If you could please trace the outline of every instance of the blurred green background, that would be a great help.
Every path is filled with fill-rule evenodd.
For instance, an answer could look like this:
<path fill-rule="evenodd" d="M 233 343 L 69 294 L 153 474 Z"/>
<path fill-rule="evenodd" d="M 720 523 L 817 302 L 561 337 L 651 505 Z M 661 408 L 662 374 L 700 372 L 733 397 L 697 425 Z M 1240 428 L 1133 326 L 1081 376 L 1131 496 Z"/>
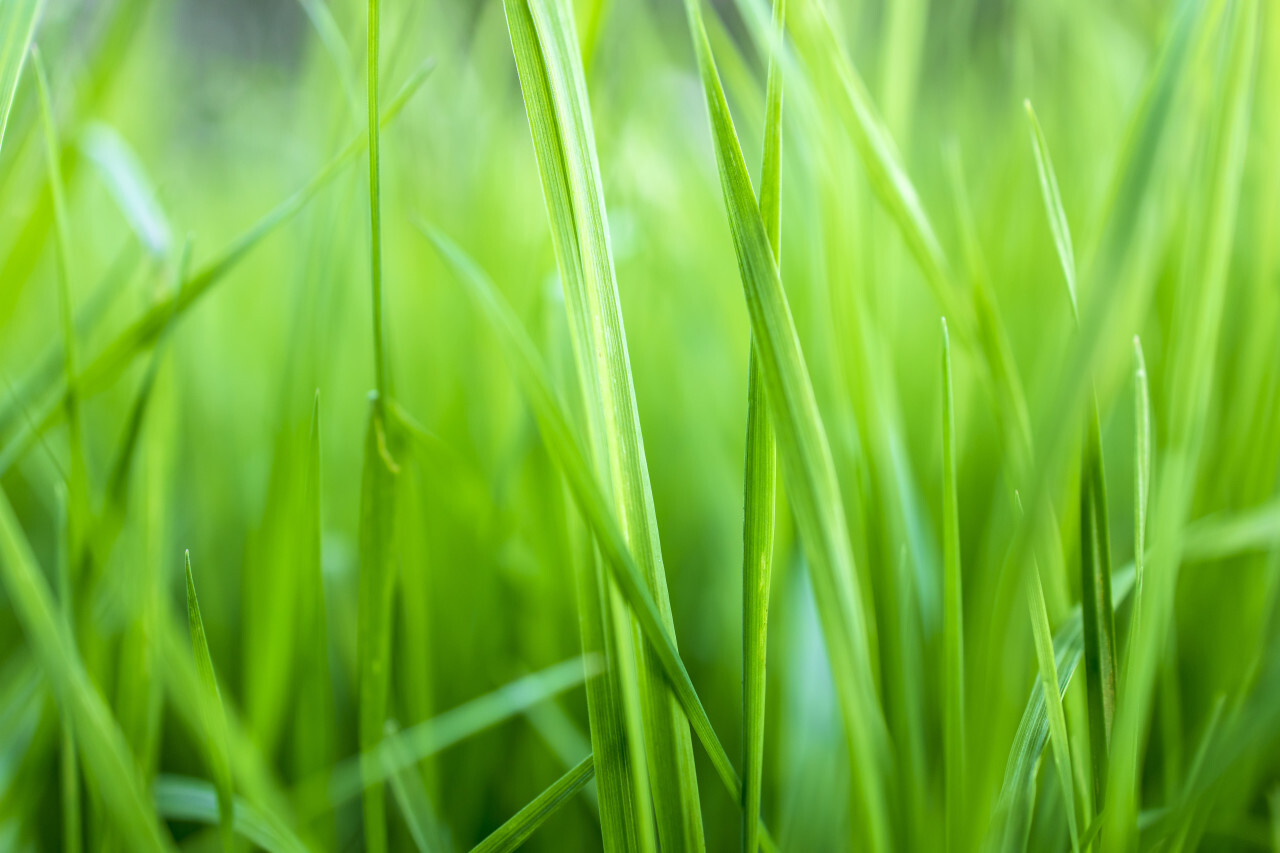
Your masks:
<path fill-rule="evenodd" d="M 320 392 L 324 596 L 336 724 L 332 760 L 356 754 L 356 585 L 362 444 L 372 380 L 367 172 L 362 155 L 238 262 L 119 374 L 82 399 L 91 517 L 120 525 L 89 548 L 74 616 L 87 669 L 137 754 L 142 773 L 209 777 L 160 636 L 186 637 L 182 551 L 188 550 L 223 701 L 277 787 L 299 782 L 309 745 L 298 738 L 308 602 L 299 538 L 313 401 Z M 383 105 L 428 58 L 435 69 L 381 137 L 387 355 L 396 402 L 431 434 L 403 455 L 390 714 L 403 729 L 579 653 L 569 497 L 488 327 L 413 222 L 427 220 L 465 247 L 504 291 L 564 387 L 574 379 L 565 308 L 502 3 L 489 0 L 385 1 L 382 14 Z M 1185 391 L 1175 383 L 1181 293 L 1202 223 L 1205 127 L 1217 101 L 1218 33 L 1236 4 L 1031 0 L 823 0 L 961 280 L 989 280 L 1038 433 L 1073 412 L 1057 397 L 1075 333 L 1040 192 L 1023 100 L 1031 100 L 1048 139 L 1083 271 L 1105 241 L 1134 122 L 1179 14 L 1197 15 L 1194 42 L 1143 208 L 1152 226 L 1135 234 L 1147 266 L 1081 278 L 1082 317 L 1113 287 L 1147 294 L 1117 312 L 1095 363 L 1117 568 L 1133 558 L 1133 423 L 1129 338 L 1141 334 L 1152 384 L 1159 482 L 1165 414 Z M 68 200 L 69 279 L 82 361 L 90 361 L 135 319 L 314 176 L 365 124 L 365 5 L 323 0 L 47 0 L 35 37 L 48 69 Z M 736 762 L 741 735 L 742 503 L 749 328 L 684 11 L 675 0 L 575 0 L 636 395 L 680 651 L 717 732 Z M 896 678 L 919 688 L 925 824 L 941 821 L 941 308 L 867 179 L 833 80 L 807 70 L 789 79 L 784 127 L 782 275 L 837 466 L 864 592 L 882 630 L 900 603 L 882 580 L 910 573 L 919 667 L 903 672 L 888 639 L 877 662 L 893 724 Z M 1143 814 L 1175 802 L 1220 695 L 1249 750 L 1222 766 L 1205 796 L 1202 849 L 1265 849 L 1272 836 L 1266 795 L 1280 782 L 1272 614 L 1278 573 L 1274 510 L 1247 545 L 1182 567 L 1141 768 Z M 1211 366 L 1188 519 L 1235 517 L 1274 500 L 1280 443 L 1280 219 L 1280 14 L 1266 1 L 1253 16 L 1257 61 L 1220 332 L 1195 354 Z M 0 481 L 51 587 L 56 589 L 69 437 L 63 422 L 21 442 L 60 372 L 47 361 L 61 350 L 54 236 L 37 90 L 29 67 L 19 83 L 0 154 L 0 367 L 4 453 Z M 1024 608 L 999 608 L 1001 575 L 1016 525 L 1000 414 L 974 356 L 955 353 L 968 684 L 971 847 L 984 838 L 1037 669 Z M 785 850 L 845 850 L 850 834 L 847 752 L 801 549 L 786 511 L 780 512 L 771 617 L 763 815 Z M 418 766 L 443 849 L 469 849 L 589 750 L 583 692 L 577 687 L 444 750 Z M 59 850 L 59 714 L 12 607 L 0 611 L 0 847 Z M 766 59 L 759 38 L 768 4 L 712 2 L 705 15 L 749 167 L 759 173 Z M 1045 583 L 1055 629 L 1079 597 L 1078 469 L 1049 496 L 1059 513 L 1061 552 Z M 601 846 L 593 800 L 578 796 L 529 840 L 529 850 L 578 850 Z M 739 813 L 696 748 L 708 849 L 738 847 Z M 1060 804 L 1051 793 L 1036 805 L 1030 849 L 1068 850 Z M 355 799 L 336 809 L 336 849 L 360 849 L 360 812 Z M 190 849 L 217 849 L 216 831 L 190 820 L 169 821 L 174 837 Z M 941 849 L 941 828 L 924 826 L 896 836 L 902 848 Z M 412 850 L 413 838 L 392 807 L 392 848 Z M 1039 771 L 1045 791 L 1056 785 L 1047 748 Z M 87 802 L 90 850 L 100 824 Z"/>

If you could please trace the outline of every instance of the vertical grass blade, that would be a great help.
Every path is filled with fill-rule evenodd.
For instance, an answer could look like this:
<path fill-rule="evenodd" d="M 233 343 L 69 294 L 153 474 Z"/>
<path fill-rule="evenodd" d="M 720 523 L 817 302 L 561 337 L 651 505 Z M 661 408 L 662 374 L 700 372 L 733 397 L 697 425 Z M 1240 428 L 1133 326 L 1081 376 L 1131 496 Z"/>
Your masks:
<path fill-rule="evenodd" d="M 870 624 L 861 597 L 833 460 L 770 243 L 751 185 L 703 24 L 699 0 L 687 0 L 686 7 L 709 115 L 725 203 L 782 464 L 783 475 L 808 558 L 849 744 L 864 844 L 873 851 L 888 850 L 890 829 L 885 798 L 889 768 L 886 725 L 876 694 L 869 646 Z"/>
<path fill-rule="evenodd" d="M 185 571 L 188 620 L 193 652 L 205 695 L 202 700 L 205 728 L 204 733 L 206 757 L 213 777 L 218 800 L 219 822 L 224 850 L 231 851 L 234 828 L 234 794 L 230 765 L 226 719 L 203 624 L 192 573 L 189 551 L 185 555 Z"/>
<path fill-rule="evenodd" d="M 506 0 L 507 20 L 538 160 L 570 321 L 592 457 L 616 509 L 628 545 L 633 551 L 669 636 L 674 630 L 616 282 L 598 159 L 577 34 L 568 0 Z M 637 643 L 635 666 L 643 723 L 643 735 L 631 726 L 631 739 L 643 745 L 643 756 L 633 751 L 633 761 L 647 763 L 659 841 L 666 849 L 704 849 L 701 811 L 689 727 L 675 697 L 668 692 L 659 663 L 644 643 Z"/>
<path fill-rule="evenodd" d="M 508 853 L 517 849 L 541 825 L 590 781 L 594 774 L 593 757 L 589 755 L 581 761 L 473 849 L 471 853 Z"/>
<path fill-rule="evenodd" d="M 1109 524 L 1098 412 L 1095 399 L 1086 444 L 1081 489 L 1081 592 L 1084 635 L 1084 657 L 1094 800 L 1096 811 L 1101 811 L 1104 801 L 1106 776 L 1116 698 L 1116 654 L 1112 589 Z"/>
<path fill-rule="evenodd" d="M 767 625 L 770 600 L 776 504 L 776 447 L 755 346 L 751 345 L 748 369 L 748 402 L 744 502 L 743 668 L 743 765 L 744 797 L 742 817 L 743 851 L 753 853 L 759 849 L 759 828 L 762 796 L 766 699 Z M 773 0 L 774 38 L 767 77 L 765 135 L 759 204 L 776 263 L 780 263 L 782 135 L 783 92 L 780 60 L 785 18 L 785 0 Z"/>
<path fill-rule="evenodd" d="M 360 563 L 357 624 L 357 642 L 359 663 L 358 738 L 365 780 L 363 810 L 366 848 L 373 853 L 384 853 L 387 847 L 384 781 L 372 756 L 383 736 L 390 682 L 392 619 L 396 568 L 395 539 L 398 466 L 395 435 L 384 416 L 383 398 L 375 393 L 369 407 L 364 443 L 360 520 Z"/>
<path fill-rule="evenodd" d="M 948 851 L 964 848 L 966 814 L 965 807 L 965 703 L 963 597 L 957 479 L 956 434 L 950 341 L 945 318 L 942 322 L 943 446 L 943 545 L 944 567 L 943 589 L 944 757 L 946 844 Z"/>
<path fill-rule="evenodd" d="M 388 396 L 382 316 L 383 305 L 382 286 L 382 253 L 380 199 L 379 43 L 380 37 L 380 0 L 368 0 L 367 84 L 369 189 L 369 199 L 373 340 L 375 371 L 375 386 L 380 398 L 385 400 Z"/>
<path fill-rule="evenodd" d="M 587 462 L 586 442 L 575 434 L 564 408 L 552 388 L 550 378 L 534 346 L 493 283 L 467 254 L 441 233 L 425 225 L 420 227 L 457 274 L 497 337 L 509 365 L 530 404 L 548 452 L 561 471 L 583 517 L 594 534 L 618 589 L 634 614 L 692 728 L 702 744 L 733 801 L 742 802 L 742 784 L 715 732 L 676 648 L 667 631 L 607 501 Z M 760 828 L 761 847 L 773 850 L 773 845 L 762 824 Z"/>
<path fill-rule="evenodd" d="M 67 711 L 73 723 L 77 745 L 87 774 L 101 796 L 106 813 L 134 850 L 165 851 L 173 848 L 148 798 L 124 738 L 88 675 L 56 611 L 46 583 L 6 496 L 0 491 L 0 577 L 30 645 L 63 708 Z"/>

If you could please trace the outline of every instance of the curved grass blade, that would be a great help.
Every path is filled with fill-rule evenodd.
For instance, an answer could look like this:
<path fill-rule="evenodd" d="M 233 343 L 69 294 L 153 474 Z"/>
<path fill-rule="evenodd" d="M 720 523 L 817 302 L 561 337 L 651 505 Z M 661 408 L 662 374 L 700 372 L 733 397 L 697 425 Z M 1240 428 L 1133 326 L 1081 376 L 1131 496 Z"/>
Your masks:
<path fill-rule="evenodd" d="M 364 151 L 369 137 L 363 132 L 358 134 L 305 185 L 254 224 L 219 255 L 185 279 L 177 291 L 160 299 L 108 343 L 97 357 L 89 361 L 72 385 L 62 384 L 50 390 L 49 384 L 56 382 L 56 372 L 50 372 L 47 380 L 24 388 L 26 394 L 8 402 L 0 411 L 0 431 L 6 430 L 21 414 L 26 406 L 42 400 L 33 424 L 25 424 L 10 437 L 0 452 L 0 475 L 31 446 L 37 436 L 57 423 L 66 396 L 73 390 L 83 398 L 102 389 L 121 374 L 137 356 L 151 346 L 172 320 L 181 316 L 243 260 L 259 243 L 300 211 Z M 435 64 L 428 60 L 409 78 L 383 112 L 382 125 L 390 122 L 400 113 L 428 76 Z"/>
<path fill-rule="evenodd" d="M 79 146 L 89 162 L 96 167 L 112 197 L 143 246 L 153 257 L 164 258 L 169 254 L 172 238 L 172 228 L 158 199 L 153 184 L 136 154 L 119 133 L 109 125 L 96 122 L 90 124 L 80 136 Z"/>
<path fill-rule="evenodd" d="M 189 550 L 185 554 L 185 571 L 188 619 L 193 652 L 205 694 L 202 698 L 204 724 L 204 747 L 217 792 L 219 823 L 224 850 L 230 851 L 233 845 L 234 819 L 234 793 L 230 765 L 226 719 L 203 624 L 192 573 Z"/>
<path fill-rule="evenodd" d="M 186 777 L 164 775 L 157 778 L 153 787 L 153 796 L 156 808 L 160 815 L 171 820 L 192 821 L 210 824 L 221 824 L 223 817 L 221 799 L 211 784 L 205 781 Z M 286 825 L 242 799 L 234 800 L 234 831 L 255 846 L 271 853 L 307 853 L 308 847 Z"/>
<path fill-rule="evenodd" d="M 444 235 L 429 226 L 419 225 L 455 272 L 496 335 L 510 367 L 535 416 L 547 450 L 560 469 L 579 508 L 605 556 L 613 578 L 659 660 L 668 683 L 733 801 L 742 802 L 742 783 L 714 731 L 684 665 L 658 614 L 657 606 L 644 583 L 634 557 L 586 460 L 585 442 L 576 435 L 554 390 L 538 352 L 495 286 L 473 260 Z M 761 826 L 761 845 L 772 850 L 772 842 Z"/>
<path fill-rule="evenodd" d="M 946 821 L 945 834 L 947 850 L 962 849 L 965 836 L 965 687 L 964 664 L 963 595 L 957 486 L 956 432 L 950 342 L 947 325 L 944 318 L 942 324 L 943 440 L 943 550 L 944 554 L 943 603 L 943 665 L 945 785 Z"/>
<path fill-rule="evenodd" d="M 759 831 L 762 798 L 766 702 L 767 624 L 770 599 L 776 506 L 776 446 L 754 343 L 749 353 L 747 449 L 744 496 L 743 675 L 743 764 L 744 797 L 742 815 L 743 851 L 753 853 L 759 849 Z M 785 16 L 785 0 L 773 0 L 773 33 L 777 40 L 771 51 L 766 90 L 765 140 L 759 203 L 776 263 L 780 264 L 782 133 L 783 88 L 778 53 L 782 50 Z"/>
<path fill-rule="evenodd" d="M 56 612 L 49 590 L 6 496 L 0 490 L 0 576 L 29 643 L 62 705 L 71 719 L 83 764 L 115 826 L 135 850 L 166 851 L 173 847 L 146 795 L 134 761 L 119 729 L 84 668 L 81 659 Z"/>
<path fill-rule="evenodd" d="M 700 0 L 686 0 L 686 7 L 703 84 L 727 212 L 782 463 L 782 471 L 806 551 L 846 730 L 867 847 L 874 851 L 889 849 L 890 832 L 886 795 L 889 759 L 886 723 L 876 695 L 869 645 L 869 617 L 863 606 L 832 457 L 789 308 L 728 109 L 701 18 Z"/>
<path fill-rule="evenodd" d="M 371 244 L 371 275 L 373 338 L 376 388 L 380 399 L 389 399 L 389 388 L 387 378 L 385 346 L 383 337 L 382 252 L 380 203 L 380 141 L 379 84 L 380 0 L 368 0 L 367 84 L 369 189 L 370 197 L 369 209 Z M 382 847 L 374 846 L 375 853 Z"/>
<path fill-rule="evenodd" d="M 588 755 L 483 841 L 472 849 L 472 853 L 509 853 L 519 848 L 532 833 L 589 782 L 595 773 L 592 756 Z"/>
<path fill-rule="evenodd" d="M 1077 292 L 1075 260 L 1070 231 L 1061 200 L 1058 183 L 1045 137 L 1029 99 L 1024 101 L 1024 107 L 1029 123 L 1040 187 L 1056 249 L 1062 266 L 1071 303 L 1073 317 L 1079 317 Z"/>

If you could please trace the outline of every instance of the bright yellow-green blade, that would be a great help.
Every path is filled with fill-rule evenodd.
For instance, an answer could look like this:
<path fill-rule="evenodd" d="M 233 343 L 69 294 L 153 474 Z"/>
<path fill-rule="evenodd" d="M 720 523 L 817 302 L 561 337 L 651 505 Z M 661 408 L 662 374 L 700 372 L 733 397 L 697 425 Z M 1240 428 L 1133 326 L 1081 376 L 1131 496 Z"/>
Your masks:
<path fill-rule="evenodd" d="M 1045 136 L 1029 100 L 1025 100 L 1024 107 L 1029 122 L 1039 182 L 1052 236 L 1064 274 L 1073 316 L 1078 319 L 1079 314 L 1078 305 L 1075 258 L 1068 223 L 1062 203 L 1056 175 Z"/>
<path fill-rule="evenodd" d="M 41 0 L 9 0 L 0 11 L 0 147 L 2 147 L 15 94 L 34 34 L 42 6 Z"/>
<path fill-rule="evenodd" d="M 508 853 L 517 849 L 536 829 L 585 786 L 594 775 L 592 756 L 588 755 L 483 841 L 472 849 L 472 853 Z"/>

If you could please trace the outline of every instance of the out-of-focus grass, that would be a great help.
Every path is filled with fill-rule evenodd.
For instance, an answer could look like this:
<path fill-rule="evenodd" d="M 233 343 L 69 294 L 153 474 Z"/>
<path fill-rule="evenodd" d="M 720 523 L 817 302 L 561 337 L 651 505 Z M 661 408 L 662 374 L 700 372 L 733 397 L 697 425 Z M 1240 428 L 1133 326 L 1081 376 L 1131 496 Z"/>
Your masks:
<path fill-rule="evenodd" d="M 1276 844 L 1280 699 L 1280 12 L 1259 0 L 1089 3 L 895 0 L 438 0 L 0 1 L 0 847 L 18 849 L 642 849 L 1257 850 Z"/>

